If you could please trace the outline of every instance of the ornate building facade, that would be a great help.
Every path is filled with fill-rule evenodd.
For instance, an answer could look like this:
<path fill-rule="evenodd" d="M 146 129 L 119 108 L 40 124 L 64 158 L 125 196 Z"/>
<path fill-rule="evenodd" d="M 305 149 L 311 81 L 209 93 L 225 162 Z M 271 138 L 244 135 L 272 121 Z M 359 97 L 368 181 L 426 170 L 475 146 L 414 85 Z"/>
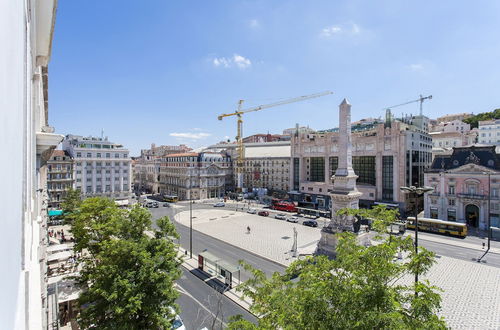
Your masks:
<path fill-rule="evenodd" d="M 196 153 L 188 153 L 172 154 L 161 157 L 160 164 L 160 181 L 159 185 L 160 193 L 166 195 L 174 195 L 178 196 L 180 200 L 192 200 L 223 197 L 227 191 L 232 189 L 232 175 L 231 158 L 225 153 L 206 152 Z"/>
<path fill-rule="evenodd" d="M 495 146 L 477 146 L 453 148 L 452 155 L 436 155 L 431 167 L 425 173 L 425 184 L 434 188 L 434 191 L 425 195 L 425 216 L 431 218 L 466 223 L 469 227 L 483 229 L 487 229 L 488 216 L 491 220 L 491 226 L 500 226 L 499 218 L 500 210 L 500 157 L 495 151 Z"/>
<path fill-rule="evenodd" d="M 412 121 L 407 119 L 372 122 L 368 124 L 352 125 L 352 166 L 357 177 L 357 188 L 362 194 L 359 203 L 360 207 L 369 207 L 374 204 L 381 203 L 397 207 L 404 213 L 411 206 L 412 200 L 407 200 L 406 195 L 400 192 L 400 186 L 423 184 L 423 170 L 431 164 L 431 156 L 432 142 L 424 124 L 427 118 L 423 117 Z M 332 187 L 331 178 L 334 174 L 338 166 L 339 154 L 342 150 L 338 128 L 326 131 L 313 133 L 300 133 L 292 135 L 291 147 L 290 196 L 303 207 L 324 210 L 329 210 L 331 206 L 331 200 L 328 192 Z"/>

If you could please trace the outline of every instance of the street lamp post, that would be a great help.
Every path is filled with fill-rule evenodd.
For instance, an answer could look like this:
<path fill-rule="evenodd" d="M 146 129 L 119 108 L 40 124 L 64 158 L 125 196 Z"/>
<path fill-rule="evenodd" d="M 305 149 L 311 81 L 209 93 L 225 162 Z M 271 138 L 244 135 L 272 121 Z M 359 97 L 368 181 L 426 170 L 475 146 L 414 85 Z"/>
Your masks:
<path fill-rule="evenodd" d="M 414 242 L 415 250 L 415 255 L 418 255 L 418 196 L 422 195 L 425 193 L 433 191 L 434 189 L 430 187 L 419 187 L 411 186 L 409 187 L 400 187 L 400 191 L 407 193 L 413 193 L 415 196 L 415 224 L 414 222 L 415 228 L 415 244 Z M 418 268 L 415 274 L 415 295 L 417 295 L 417 290 L 416 285 L 418 282 Z"/>

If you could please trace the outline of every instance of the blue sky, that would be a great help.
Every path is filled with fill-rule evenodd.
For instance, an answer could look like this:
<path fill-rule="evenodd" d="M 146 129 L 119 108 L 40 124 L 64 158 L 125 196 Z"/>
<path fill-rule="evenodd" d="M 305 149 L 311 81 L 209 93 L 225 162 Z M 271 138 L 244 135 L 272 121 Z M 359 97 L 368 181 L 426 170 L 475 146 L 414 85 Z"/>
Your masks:
<path fill-rule="evenodd" d="M 332 89 L 333 95 L 273 108 L 244 116 L 244 135 L 259 133 L 277 133 L 298 123 L 317 129 L 336 127 L 338 122 L 338 105 L 345 96 L 352 103 L 352 119 L 383 116 L 385 107 L 418 98 L 419 94 L 432 94 L 434 98 L 424 104 L 424 114 L 433 117 L 448 113 L 489 111 L 500 106 L 500 1 L 494 1 L 308 1 L 236 1 L 159 1 L 68 0 L 59 2 L 50 69 L 49 122 L 62 134 L 100 135 L 102 129 L 111 140 L 126 145 L 134 154 L 150 145 L 185 143 L 193 147 L 206 146 L 237 134 L 234 117 L 218 121 L 217 115 L 236 110 L 238 99 L 244 99 L 247 107 Z M 396 114 L 418 112 L 418 103 L 395 109 Z"/>

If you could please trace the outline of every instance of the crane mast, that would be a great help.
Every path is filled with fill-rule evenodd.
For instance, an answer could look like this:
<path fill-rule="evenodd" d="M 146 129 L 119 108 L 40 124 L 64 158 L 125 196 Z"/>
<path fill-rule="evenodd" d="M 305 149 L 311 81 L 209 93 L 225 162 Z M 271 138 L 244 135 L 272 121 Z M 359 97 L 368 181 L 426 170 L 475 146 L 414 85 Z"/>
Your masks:
<path fill-rule="evenodd" d="M 243 119 L 242 115 L 249 112 L 254 112 L 277 106 L 283 105 L 319 97 L 332 94 L 334 93 L 330 91 L 326 91 L 320 93 L 312 94 L 293 98 L 264 105 L 261 105 L 254 107 L 246 109 L 242 109 L 242 107 L 244 100 L 239 100 L 238 104 L 238 108 L 235 112 L 227 114 L 223 114 L 218 116 L 218 120 L 221 120 L 226 117 L 233 116 L 237 116 L 237 135 L 236 137 L 237 147 L 236 174 L 237 174 L 237 188 L 238 192 L 241 192 L 243 187 L 243 177 L 244 159 L 243 132 Z"/>

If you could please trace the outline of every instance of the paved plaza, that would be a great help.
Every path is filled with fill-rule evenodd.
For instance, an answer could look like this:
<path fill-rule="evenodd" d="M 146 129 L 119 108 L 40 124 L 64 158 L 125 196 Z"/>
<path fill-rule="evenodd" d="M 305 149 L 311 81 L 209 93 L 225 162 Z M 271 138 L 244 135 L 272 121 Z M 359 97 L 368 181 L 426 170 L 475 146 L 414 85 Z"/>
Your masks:
<path fill-rule="evenodd" d="M 443 289 L 442 313 L 451 329 L 500 329 L 500 268 L 463 260 L 441 256 L 426 277 L 433 284 Z M 298 236 L 298 254 L 312 254 L 320 237 L 320 228 L 312 228 L 275 219 L 271 216 L 265 217 L 223 209 L 210 209 L 208 210 L 193 210 L 193 228 L 196 230 L 286 266 L 295 260 L 290 254 L 293 243 L 293 228 L 297 228 Z M 189 226 L 189 210 L 176 214 L 176 220 L 185 225 Z M 247 226 L 251 227 L 251 233 L 247 234 Z"/>
<path fill-rule="evenodd" d="M 292 257 L 290 252 L 292 248 L 294 235 L 293 228 L 297 228 L 297 245 L 299 254 L 312 254 L 316 247 L 317 243 L 320 238 L 320 228 L 315 228 L 307 227 L 300 224 L 289 223 L 284 220 L 278 220 L 271 216 L 266 217 L 223 209 L 214 209 L 212 210 L 193 210 L 193 228 L 206 234 L 284 265 L 288 265 L 296 259 Z M 175 217 L 177 221 L 185 225 L 189 226 L 189 211 L 179 212 Z M 250 234 L 246 233 L 248 225 L 251 229 Z"/>

